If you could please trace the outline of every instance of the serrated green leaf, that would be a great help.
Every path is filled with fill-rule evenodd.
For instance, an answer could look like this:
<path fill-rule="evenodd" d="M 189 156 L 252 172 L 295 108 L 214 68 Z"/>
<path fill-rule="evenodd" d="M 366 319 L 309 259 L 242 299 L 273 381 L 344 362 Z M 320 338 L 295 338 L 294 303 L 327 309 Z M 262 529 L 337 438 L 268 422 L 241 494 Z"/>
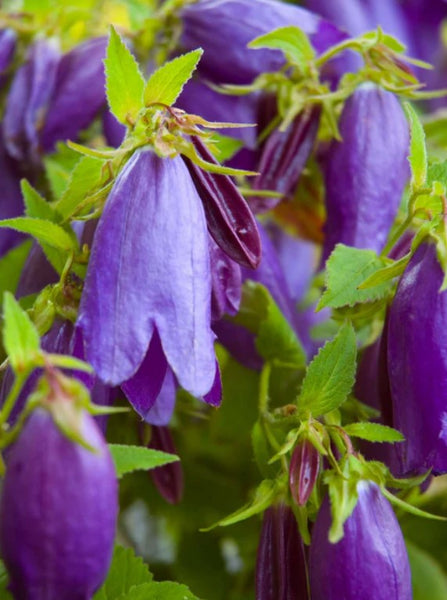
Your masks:
<path fill-rule="evenodd" d="M 110 109 L 119 122 L 127 126 L 135 124 L 139 111 L 143 108 L 143 95 L 145 82 L 137 63 L 129 50 L 111 25 L 109 41 L 107 48 L 105 61 L 106 89 L 107 98 Z"/>
<path fill-rule="evenodd" d="M 251 41 L 248 45 L 249 48 L 256 49 L 264 48 L 277 49 L 282 51 L 289 62 L 299 67 L 302 71 L 306 71 L 309 64 L 315 57 L 315 52 L 306 34 L 300 28 L 293 26 L 289 26 L 276 29 L 266 34 L 260 36 Z"/>
<path fill-rule="evenodd" d="M 267 479 L 262 481 L 255 492 L 253 500 L 231 514 L 209 527 L 202 529 L 202 531 L 209 531 L 219 526 L 228 526 L 245 520 L 267 509 L 270 505 L 277 492 L 277 486 L 276 481 Z"/>
<path fill-rule="evenodd" d="M 9 251 L 7 254 L 0 258 L 0 302 L 3 302 L 4 291 L 8 291 L 14 293 L 16 290 L 21 274 L 24 265 L 29 253 L 31 246 L 31 240 L 28 240 Z"/>
<path fill-rule="evenodd" d="M 0 221 L 0 227 L 10 228 L 33 236 L 40 243 L 46 244 L 54 248 L 68 252 L 74 251 L 77 246 L 74 236 L 70 236 L 63 228 L 49 221 L 41 219 L 28 217 L 18 217 Z"/>
<path fill-rule="evenodd" d="M 3 338 L 4 346 L 9 357 L 12 368 L 16 371 L 22 371 L 34 364 L 34 362 L 40 351 L 40 339 L 37 331 L 26 312 L 22 309 L 11 293 L 5 292 L 3 300 L 4 319 Z"/>
<path fill-rule="evenodd" d="M 144 102 L 145 106 L 155 103 L 160 103 L 168 105 L 173 105 L 182 91 L 184 86 L 191 77 L 203 53 L 203 49 L 199 48 L 195 50 L 182 55 L 165 64 L 156 70 L 150 77 L 144 90 Z"/>
<path fill-rule="evenodd" d="M 249 280 L 244 283 L 241 309 L 234 321 L 256 334 L 256 347 L 261 356 L 266 360 L 278 365 L 288 366 L 296 369 L 305 367 L 306 361 L 306 354 L 292 327 L 282 313 L 267 289 L 261 284 Z"/>
<path fill-rule="evenodd" d="M 337 244 L 327 263 L 326 289 L 321 298 L 317 307 L 317 311 L 328 306 L 334 308 L 340 308 L 346 306 L 353 306 L 358 303 L 372 302 L 381 299 L 387 295 L 391 284 L 387 281 L 376 286 L 365 289 L 358 289 L 371 275 L 389 265 L 386 260 L 377 256 L 373 251 L 357 249 L 343 244 Z"/>
<path fill-rule="evenodd" d="M 92 600 L 117 600 L 129 592 L 135 586 L 152 582 L 152 575 L 142 558 L 136 556 L 131 548 L 125 548 L 120 546 L 116 546 L 114 552 L 111 566 L 108 573 L 107 578 L 103 585 L 94 596 Z"/>
<path fill-rule="evenodd" d="M 21 189 L 25 205 L 25 212 L 28 217 L 32 217 L 54 222 L 57 220 L 57 215 L 51 205 L 40 195 L 38 191 L 34 189 L 26 179 L 21 179 Z"/>
<path fill-rule="evenodd" d="M 119 600 L 200 600 L 193 594 L 192 594 L 188 587 L 182 584 L 167 581 L 165 582 L 155 582 L 139 585 L 132 588 L 127 594 L 120 596 Z"/>
<path fill-rule="evenodd" d="M 435 558 L 430 554 L 407 540 L 405 540 L 408 552 L 412 576 L 413 600 L 445 600 L 447 597 L 447 575 Z"/>
<path fill-rule="evenodd" d="M 109 446 L 116 468 L 118 477 L 130 472 L 137 470 L 149 470 L 179 460 L 178 456 L 156 450 L 138 446 L 115 444 L 110 444 Z"/>
<path fill-rule="evenodd" d="M 368 422 L 359 422 L 343 426 L 348 435 L 354 437 L 374 442 L 397 442 L 404 441 L 404 436 L 396 429 L 381 424 Z"/>
<path fill-rule="evenodd" d="M 56 208 L 64 220 L 68 220 L 75 212 L 81 202 L 85 200 L 86 196 L 96 189 L 102 180 L 102 170 L 105 163 L 104 159 L 86 156 L 80 159 L 71 173 L 67 186 L 62 196 L 56 205 Z"/>
<path fill-rule="evenodd" d="M 300 414 L 318 417 L 338 408 L 346 399 L 352 388 L 355 380 L 357 347 L 356 346 L 356 337 L 351 324 L 345 324 L 341 328 L 335 338 L 324 345 L 308 366 L 297 403 Z"/>
<path fill-rule="evenodd" d="M 359 290 L 369 289 L 387 282 L 402 274 L 409 261 L 411 254 L 409 254 L 383 268 L 376 271 L 365 279 L 358 287 Z"/>
<path fill-rule="evenodd" d="M 56 151 L 50 155 L 43 157 L 45 168 L 45 172 L 52 194 L 53 199 L 56 200 L 62 195 L 67 185 L 71 173 L 79 159 L 79 154 L 75 151 L 71 149 L 64 143 L 58 142 Z"/>
<path fill-rule="evenodd" d="M 417 189 L 423 187 L 427 178 L 427 153 L 425 139 L 425 133 L 422 124 L 412 106 L 406 101 L 403 106 L 410 125 L 411 136 L 409 160 L 412 174 L 412 179 L 411 184 L 413 189 Z"/>

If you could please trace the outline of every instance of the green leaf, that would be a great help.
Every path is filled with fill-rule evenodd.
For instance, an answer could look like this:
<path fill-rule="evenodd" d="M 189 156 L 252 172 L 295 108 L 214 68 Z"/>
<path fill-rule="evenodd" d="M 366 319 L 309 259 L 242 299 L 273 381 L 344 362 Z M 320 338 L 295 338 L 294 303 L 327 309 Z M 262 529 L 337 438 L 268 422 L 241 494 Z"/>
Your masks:
<path fill-rule="evenodd" d="M 358 303 L 372 302 L 381 299 L 386 296 L 390 288 L 390 283 L 386 282 L 366 289 L 359 289 L 359 286 L 373 274 L 388 265 L 387 260 L 377 256 L 374 251 L 358 249 L 341 244 L 337 244 L 327 263 L 326 288 L 317 306 L 317 310 L 327 307 L 338 308 L 345 306 L 353 306 Z"/>
<path fill-rule="evenodd" d="M 106 89 L 108 103 L 111 111 L 118 120 L 120 122 L 125 125 L 133 125 L 137 118 L 139 112 L 143 107 L 143 95 L 145 82 L 137 63 L 129 50 L 111 25 L 109 41 L 107 48 L 105 61 Z"/>
<path fill-rule="evenodd" d="M 406 544 L 409 557 L 412 577 L 413 595 L 413 600 L 445 600 L 447 597 L 447 575 L 435 558 L 431 555 L 406 539 Z"/>
<path fill-rule="evenodd" d="M 28 315 L 20 306 L 11 293 L 5 292 L 3 301 L 4 313 L 4 317 L 3 340 L 6 351 L 9 356 L 12 368 L 16 371 L 22 371 L 33 365 L 40 351 L 40 341 L 38 333 Z"/>
<path fill-rule="evenodd" d="M 405 102 L 403 106 L 408 120 L 410 124 L 411 138 L 409 159 L 412 175 L 411 185 L 413 189 L 417 189 L 423 187 L 427 178 L 427 153 L 425 139 L 425 133 L 422 124 L 410 103 Z"/>
<path fill-rule="evenodd" d="M 377 270 L 366 278 L 358 287 L 359 290 L 368 289 L 382 284 L 388 282 L 396 277 L 401 275 L 405 269 L 412 254 L 408 254 L 397 261 L 393 262 L 387 266 Z"/>
<path fill-rule="evenodd" d="M 357 347 L 355 334 L 351 324 L 345 324 L 341 328 L 335 338 L 324 345 L 308 366 L 297 403 L 300 414 L 305 415 L 310 414 L 314 417 L 319 417 L 337 408 L 344 402 L 351 390 L 355 380 Z"/>
<path fill-rule="evenodd" d="M 62 196 L 56 205 L 57 210 L 61 215 L 64 220 L 68 220 L 75 212 L 79 205 L 100 184 L 102 177 L 102 171 L 105 161 L 95 157 L 83 157 L 77 163 L 71 174 L 65 190 Z"/>
<path fill-rule="evenodd" d="M 130 472 L 137 470 L 149 470 L 179 460 L 178 456 L 156 450 L 138 446 L 115 444 L 110 444 L 109 446 L 116 468 L 118 477 Z"/>
<path fill-rule="evenodd" d="M 350 436 L 374 442 L 397 442 L 404 441 L 404 436 L 397 430 L 388 426 L 376 423 L 364 422 L 360 422 L 347 425 L 343 427 L 346 432 Z"/>
<path fill-rule="evenodd" d="M 125 548 L 117 545 L 114 550 L 112 563 L 108 573 L 107 578 L 103 585 L 94 596 L 92 600 L 116 600 L 129 592 L 135 586 L 152 582 L 152 575 L 143 560 L 135 555 L 133 550 L 129 548 Z"/>
<path fill-rule="evenodd" d="M 253 49 L 268 48 L 281 50 L 284 54 L 289 62 L 299 67 L 303 71 L 307 71 L 309 63 L 315 58 L 315 52 L 306 34 L 300 28 L 293 26 L 288 26 L 276 29 L 264 35 L 257 37 L 248 44 L 248 47 Z"/>
<path fill-rule="evenodd" d="M 160 103 L 168 105 L 173 105 L 182 91 L 184 86 L 191 77 L 204 51 L 200 48 L 182 55 L 165 64 L 156 70 L 150 77 L 144 90 L 144 102 L 145 106 L 155 103 Z"/>
<path fill-rule="evenodd" d="M 29 253 L 31 246 L 31 241 L 27 239 L 27 241 L 12 249 L 7 254 L 0 258 L 0 302 L 4 301 L 3 300 L 4 291 L 15 292 L 21 275 L 22 270 Z"/>
<path fill-rule="evenodd" d="M 266 479 L 261 482 L 255 492 L 253 500 L 228 516 L 220 520 L 211 526 L 201 530 L 207 532 L 219 526 L 228 526 L 245 520 L 267 509 L 272 502 L 277 492 L 277 485 L 275 480 Z"/>
<path fill-rule="evenodd" d="M 132 588 L 127 594 L 120 596 L 119 600 L 199 600 L 196 596 L 192 594 L 187 586 L 178 583 L 168 582 L 155 582 L 139 585 Z"/>
<path fill-rule="evenodd" d="M 243 286 L 243 297 L 240 311 L 234 321 L 256 334 L 256 347 L 259 353 L 266 361 L 270 361 L 277 365 L 288 366 L 294 368 L 303 368 L 306 363 L 306 354 L 292 327 L 282 313 L 267 289 L 261 284 L 248 280 Z"/>
<path fill-rule="evenodd" d="M 52 195 L 54 199 L 58 199 L 64 191 L 67 185 L 71 172 L 79 160 L 79 154 L 75 151 L 71 149 L 64 143 L 58 142 L 56 152 L 43 158 L 45 167 L 45 172 Z"/>
<path fill-rule="evenodd" d="M 51 205 L 40 195 L 38 191 L 33 188 L 26 179 L 21 179 L 21 189 L 25 205 L 25 212 L 27 216 L 55 222 L 57 220 L 57 216 Z"/>
<path fill-rule="evenodd" d="M 68 252 L 76 251 L 77 245 L 74 236 L 70 236 L 63 228 L 49 221 L 41 219 L 28 217 L 18 217 L 0 221 L 0 227 L 10 228 L 20 232 L 29 234 L 35 238 L 42 244 L 46 244 L 54 248 Z"/>

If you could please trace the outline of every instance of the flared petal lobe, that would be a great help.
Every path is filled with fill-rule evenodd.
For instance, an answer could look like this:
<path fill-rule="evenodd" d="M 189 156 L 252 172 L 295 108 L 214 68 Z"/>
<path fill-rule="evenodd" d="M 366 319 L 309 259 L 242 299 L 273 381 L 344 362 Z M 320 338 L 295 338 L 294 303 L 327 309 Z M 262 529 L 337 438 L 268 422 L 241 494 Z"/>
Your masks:
<path fill-rule="evenodd" d="M 396 216 L 406 182 L 409 176 L 409 167 L 407 159 L 409 151 L 409 126 L 399 102 L 393 94 L 379 88 L 373 84 L 367 83 L 359 87 L 345 103 L 339 125 L 342 141 L 333 143 L 328 155 L 326 167 L 326 201 L 327 215 L 323 259 L 326 260 L 337 243 L 343 243 L 355 247 L 369 249 L 380 252 L 385 244 L 389 231 Z"/>
<path fill-rule="evenodd" d="M 443 271 L 438 261 L 434 243 L 425 242 L 416 251 L 403 274 L 389 312 L 388 341 L 388 370 L 391 388 L 393 423 L 403 434 L 407 440 L 395 446 L 402 473 L 420 473 L 432 468 L 434 474 L 447 473 L 447 343 L 445 333 L 447 325 L 447 291 L 439 292 L 443 281 Z"/>
<path fill-rule="evenodd" d="M 181 386 L 194 395 L 201 396 L 211 389 L 215 377 L 214 337 L 210 328 L 211 308 L 211 280 L 207 230 L 202 206 L 190 176 L 181 158 L 161 159 L 150 151 L 141 151 L 134 154 L 120 174 L 112 190 L 97 228 L 79 314 L 79 322 L 84 334 L 87 358 L 105 382 L 116 385 L 131 378 L 144 359 L 155 325 L 166 357 Z"/>
<path fill-rule="evenodd" d="M 358 502 L 353 512 L 344 524 L 344 537 L 336 544 L 330 543 L 328 536 L 331 520 L 329 503 L 327 498 L 323 503 L 313 529 L 310 551 L 310 586 L 313 600 L 412 600 L 411 574 L 403 536 L 396 517 L 388 500 L 382 495 L 378 486 L 374 482 L 360 481 L 357 486 Z"/>
<path fill-rule="evenodd" d="M 82 416 L 81 432 L 84 438 L 97 452 L 92 452 L 66 438 L 55 425 L 49 412 L 39 407 L 30 416 L 9 455 L 1 502 L 0 534 L 3 558 L 9 572 L 12 592 L 17 600 L 89 600 L 105 578 L 112 555 L 118 506 L 117 500 L 118 486 L 112 459 L 106 444 L 92 417 L 84 412 Z"/>

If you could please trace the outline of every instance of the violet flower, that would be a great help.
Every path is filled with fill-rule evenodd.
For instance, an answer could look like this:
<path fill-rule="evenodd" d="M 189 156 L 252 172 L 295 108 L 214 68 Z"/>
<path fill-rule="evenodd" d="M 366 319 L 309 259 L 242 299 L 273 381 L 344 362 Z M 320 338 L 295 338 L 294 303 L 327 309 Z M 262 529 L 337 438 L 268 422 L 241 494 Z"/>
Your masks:
<path fill-rule="evenodd" d="M 389 312 L 388 339 L 388 367 L 391 389 L 394 426 L 402 432 L 406 440 L 396 446 L 402 474 L 417 474 L 432 469 L 434 475 L 447 473 L 447 412 L 445 401 L 447 390 L 447 360 L 445 335 L 447 308 L 447 291 L 440 291 L 444 276 L 443 271 L 437 259 L 435 243 L 426 241 L 416 250 L 401 279 Z"/>
<path fill-rule="evenodd" d="M 136 151 L 117 178 L 97 228 L 80 308 L 78 322 L 83 332 L 87 358 L 103 382 L 116 385 L 133 378 L 151 347 L 155 330 L 159 336 L 162 350 L 180 385 L 195 396 L 203 396 L 209 392 L 215 380 L 216 369 L 213 344 L 214 336 L 210 328 L 211 306 L 211 279 L 206 222 L 202 206 L 191 178 L 181 158 L 161 159 L 150 151 Z"/>
<path fill-rule="evenodd" d="M 412 600 L 411 576 L 407 553 L 402 533 L 392 507 L 375 483 L 368 481 L 360 481 L 357 485 L 358 501 L 352 514 L 344 524 L 344 537 L 338 542 L 334 544 L 329 541 L 328 534 L 331 523 L 331 516 L 328 498 L 323 503 L 313 529 L 309 563 L 312 600 Z"/>
<path fill-rule="evenodd" d="M 299 535 L 297 524 L 293 512 L 287 505 L 281 503 L 267 509 L 264 514 L 263 524 L 258 549 L 256 567 L 256 600 L 307 600 L 308 596 L 306 577 L 306 567 L 303 543 Z"/>
<path fill-rule="evenodd" d="M 21 173 L 17 163 L 7 154 L 1 134 L 1 127 L 0 130 L 0 187 L 1 191 L 0 202 L 0 219 L 6 219 L 21 216 L 24 209 L 22 196 L 20 186 Z M 19 243 L 23 239 L 23 235 L 11 229 L 2 228 L 0 231 L 0 258 Z"/>
<path fill-rule="evenodd" d="M 88 600 L 101 585 L 107 573 L 112 555 L 118 506 L 117 500 L 118 488 L 114 465 L 106 443 L 92 417 L 84 411 L 81 416 L 81 435 L 95 449 L 95 453 L 71 441 L 60 432 L 47 409 L 38 408 L 28 418 L 8 457 L 6 474 L 4 479 L 1 502 L 0 538 L 2 549 L 2 556 L 9 573 L 11 590 L 16 600 L 81 600 Z"/>
<path fill-rule="evenodd" d="M 7 28 L 0 30 L 0 89 L 7 79 L 6 72 L 10 66 L 14 57 L 17 43 L 17 33 L 12 29 Z"/>
<path fill-rule="evenodd" d="M 343 243 L 354 247 L 371 249 L 379 253 L 385 244 L 390 229 L 397 214 L 405 184 L 409 175 L 409 167 L 407 159 L 409 148 L 409 126 L 399 102 L 393 94 L 379 88 L 373 84 L 368 83 L 360 86 L 346 102 L 339 124 L 342 142 L 334 141 L 328 153 L 325 176 L 327 216 L 323 254 L 323 261 L 327 259 L 337 243 Z M 380 123 L 381 127 L 372 127 L 371 123 Z"/>

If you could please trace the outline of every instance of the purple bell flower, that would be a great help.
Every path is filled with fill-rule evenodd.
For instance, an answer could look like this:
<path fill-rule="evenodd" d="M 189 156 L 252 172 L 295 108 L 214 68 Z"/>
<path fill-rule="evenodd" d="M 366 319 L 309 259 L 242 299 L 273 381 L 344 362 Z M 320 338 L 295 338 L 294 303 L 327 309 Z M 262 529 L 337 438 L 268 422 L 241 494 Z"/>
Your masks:
<path fill-rule="evenodd" d="M 0 539 L 3 557 L 10 576 L 10 586 L 16 600 L 89 600 L 102 583 L 107 573 L 112 555 L 118 506 L 117 501 L 118 489 L 114 466 L 107 445 L 92 417 L 86 411 L 81 414 L 81 435 L 96 451 L 90 451 L 66 438 L 56 426 L 51 415 L 46 409 L 38 408 L 30 415 L 8 457 L 6 474 L 3 485 L 1 504 Z"/>
<path fill-rule="evenodd" d="M 406 439 L 396 447 L 402 474 L 417 474 L 432 468 L 434 475 L 447 473 L 447 410 L 445 402 L 447 391 L 447 360 L 445 334 L 447 310 L 447 291 L 439 292 L 443 281 L 443 271 L 437 259 L 435 244 L 427 241 L 421 244 L 410 261 L 401 279 L 389 312 L 388 339 L 388 369 L 391 387 L 393 420 L 394 426 L 402 432 Z"/>
<path fill-rule="evenodd" d="M 329 502 L 327 498 L 323 503 L 313 528 L 309 562 L 312 600 L 412 600 L 411 576 L 407 553 L 402 533 L 390 503 L 381 493 L 379 488 L 375 483 L 368 481 L 360 481 L 357 485 L 358 501 L 352 514 L 344 524 L 344 537 L 338 542 L 334 544 L 329 541 L 328 536 L 331 520 Z"/>
<path fill-rule="evenodd" d="M 325 239 L 323 251 L 323 261 L 327 259 L 337 243 L 343 243 L 354 247 L 370 249 L 380 253 L 385 243 L 390 229 L 397 214 L 405 184 L 409 175 L 407 156 L 409 151 L 409 127 L 399 101 L 392 93 L 383 90 L 372 84 L 368 83 L 360 86 L 346 102 L 339 124 L 342 142 L 334 141 L 328 154 L 325 170 L 327 219 L 325 226 Z M 373 127 L 372 123 L 381 123 L 381 127 Z"/>
<path fill-rule="evenodd" d="M 212 321 L 220 320 L 224 314 L 234 315 L 238 312 L 241 299 L 241 288 L 242 280 L 241 269 L 239 265 L 226 255 L 210 236 L 209 239 L 209 245 L 211 264 L 212 290 Z"/>
<path fill-rule="evenodd" d="M 213 342 L 214 336 L 210 328 L 211 308 L 211 279 L 207 229 L 202 205 L 190 176 L 181 158 L 161 159 L 149 150 L 135 153 L 118 176 L 97 228 L 78 318 L 85 342 L 86 355 L 100 378 L 106 383 L 116 385 L 133 377 L 146 357 L 155 330 L 159 336 L 163 352 L 180 385 L 196 397 L 205 396 L 213 386 L 216 370 Z"/>
<path fill-rule="evenodd" d="M 303 543 L 299 535 L 297 524 L 291 508 L 282 503 L 271 507 L 265 511 L 258 549 L 256 567 L 256 600 L 308 600 L 308 595 L 306 577 L 306 567 Z"/>

